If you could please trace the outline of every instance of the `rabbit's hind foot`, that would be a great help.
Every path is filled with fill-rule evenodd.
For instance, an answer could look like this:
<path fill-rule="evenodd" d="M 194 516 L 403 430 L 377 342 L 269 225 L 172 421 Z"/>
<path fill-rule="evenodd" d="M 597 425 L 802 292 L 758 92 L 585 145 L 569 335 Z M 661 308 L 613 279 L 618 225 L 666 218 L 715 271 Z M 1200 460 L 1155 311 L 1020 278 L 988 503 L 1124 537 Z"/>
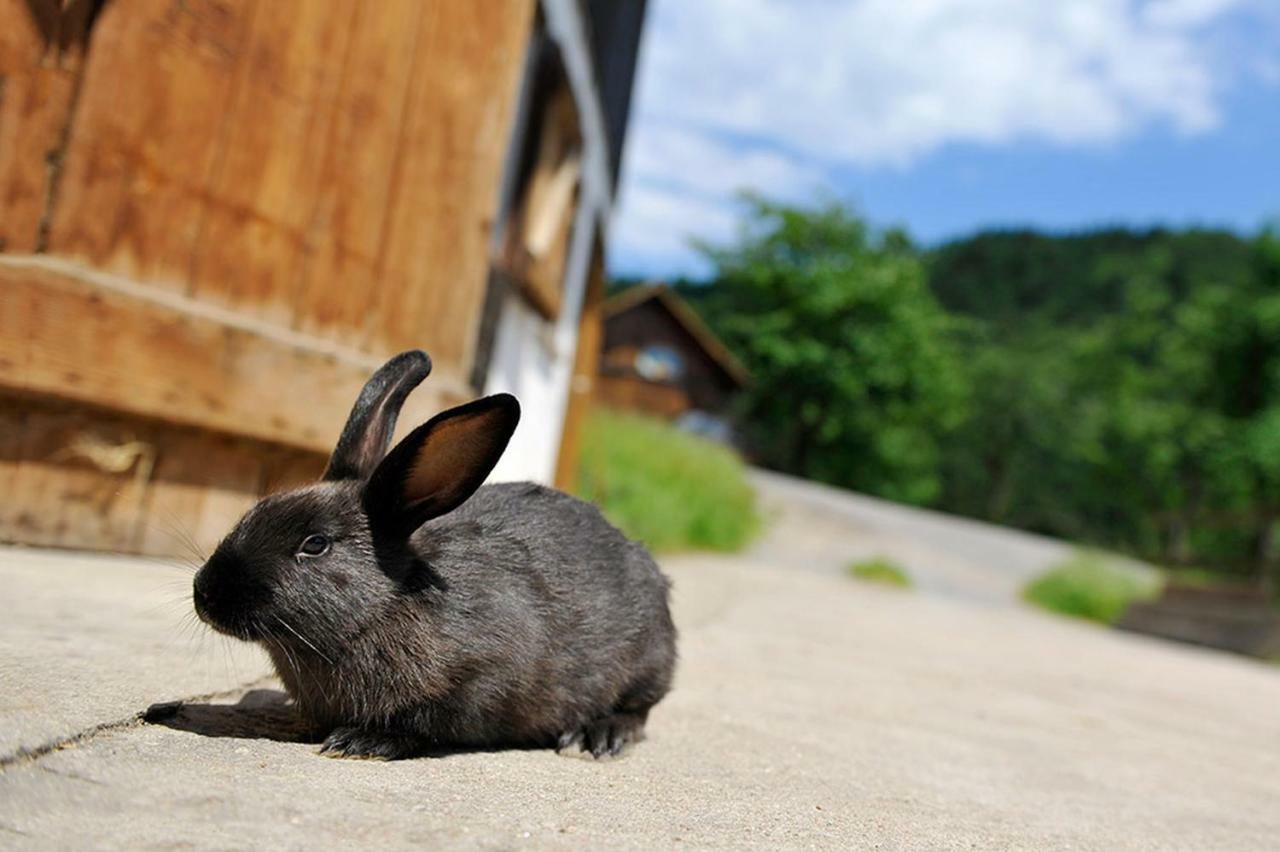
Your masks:
<path fill-rule="evenodd" d="M 617 757 L 630 744 L 641 741 L 644 737 L 645 714 L 629 713 L 615 713 L 591 721 L 574 730 L 565 732 L 558 738 L 556 750 L 560 753 L 574 753 L 575 746 L 578 751 L 588 753 L 594 758 Z"/>

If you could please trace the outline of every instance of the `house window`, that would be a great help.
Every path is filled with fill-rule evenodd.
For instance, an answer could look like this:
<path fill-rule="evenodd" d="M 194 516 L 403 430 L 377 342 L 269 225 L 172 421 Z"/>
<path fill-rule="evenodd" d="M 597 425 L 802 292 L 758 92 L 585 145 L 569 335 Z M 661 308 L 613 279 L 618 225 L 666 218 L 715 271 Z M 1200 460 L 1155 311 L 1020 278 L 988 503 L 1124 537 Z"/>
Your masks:
<path fill-rule="evenodd" d="M 634 368 L 641 377 L 653 382 L 673 382 L 678 380 L 684 375 L 685 363 L 680 353 L 670 346 L 655 344 L 642 349 L 635 355 Z"/>

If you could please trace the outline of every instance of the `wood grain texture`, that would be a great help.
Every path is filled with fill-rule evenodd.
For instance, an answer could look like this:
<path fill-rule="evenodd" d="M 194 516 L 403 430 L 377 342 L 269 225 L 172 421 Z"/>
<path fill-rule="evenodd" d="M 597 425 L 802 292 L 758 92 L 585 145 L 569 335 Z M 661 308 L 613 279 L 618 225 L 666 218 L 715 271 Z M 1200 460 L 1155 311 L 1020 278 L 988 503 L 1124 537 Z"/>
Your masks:
<path fill-rule="evenodd" d="M 200 521 L 209 485 L 204 474 L 223 459 L 216 450 L 211 452 L 209 446 L 177 434 L 159 449 L 156 469 L 148 491 L 143 524 L 137 552 L 149 555 L 174 557 L 195 565 L 201 563 L 217 542 L 219 537 L 207 537 L 202 541 L 197 540 L 196 529 L 207 527 Z"/>
<path fill-rule="evenodd" d="M 292 294 L 307 247 L 305 237 L 316 199 L 322 188 L 324 162 L 337 91 L 342 82 L 355 0 L 339 0 L 329 3 L 262 2 L 255 8 L 228 111 L 220 130 L 219 149 L 194 248 L 190 291 L 199 298 L 247 312 L 286 327 L 293 321 Z"/>
<path fill-rule="evenodd" d="M 92 263 L 96 268 L 185 291 L 215 166 L 225 143 L 223 129 L 240 68 L 245 64 L 245 44 L 255 3 L 251 0 L 134 0 L 106 4 L 97 23 L 67 149 L 58 202 L 53 214 L 49 251 Z"/>
<path fill-rule="evenodd" d="M 436 371 L 406 404 L 398 434 L 472 395 L 468 377 L 488 268 L 492 223 L 535 0 L 332 0 L 108 0 L 87 39 L 90 0 L 0 0 L 0 386 L 0 484 L 21 497 L 0 503 L 0 540 L 176 556 L 187 552 L 187 538 L 207 549 L 262 492 L 305 482 L 318 473 L 362 384 L 387 354 L 414 346 L 430 350 Z"/>
<path fill-rule="evenodd" d="M 0 542 L 102 550 L 173 558 L 189 564 L 201 561 L 247 509 L 264 494 L 316 480 L 323 468 L 326 456 L 149 420 L 118 415 L 50 399 L 16 397 L 0 394 L 0 485 L 8 495 L 21 494 L 21 500 L 0 500 Z"/>
<path fill-rule="evenodd" d="M 267 469 L 282 451 L 272 445 L 220 436 L 198 430 L 176 428 L 165 425 L 156 428 L 152 434 L 157 460 L 145 503 L 140 540 L 134 552 L 150 555 L 175 557 L 190 563 L 201 563 L 238 520 L 261 497 Z M 317 464 L 322 464 L 324 456 L 317 454 L 312 457 Z"/>
<path fill-rule="evenodd" d="M 325 133 L 320 189 L 312 204 L 305 237 L 305 252 L 293 298 L 296 328 L 356 346 L 369 340 L 370 314 L 382 268 L 381 260 L 392 203 L 397 192 L 430 193 L 431 187 L 401 187 L 395 184 L 405 142 L 403 133 L 413 78 L 421 66 L 437 59 L 416 49 L 423 17 L 432 13 L 429 4 L 411 0 L 386 0 L 374 10 L 364 6 L 354 19 L 342 76 Z"/>
<path fill-rule="evenodd" d="M 0 529 L 13 527 L 24 503 L 22 492 L 18 491 L 18 474 L 24 454 L 24 445 L 26 433 L 27 409 L 15 400 L 0 396 L 0 493 L 8 496 L 0 500 Z"/>
<path fill-rule="evenodd" d="M 379 304 L 373 340 L 375 348 L 390 350 L 422 345 L 442 362 L 464 366 L 470 363 L 488 267 L 488 249 L 503 157 L 509 141 L 514 99 L 534 14 L 531 0 L 479 0 L 469 3 L 434 3 L 424 18 L 418 50 L 433 60 L 419 65 L 414 80 L 390 220 L 379 288 Z"/>
<path fill-rule="evenodd" d="M 466 373 L 483 294 L 493 214 L 534 7 L 532 0 L 503 0 L 304 3 L 300 0 L 136 0 L 107 5 L 99 18 L 76 109 L 49 238 L 48 251 L 106 271 L 373 353 L 425 345 L 439 364 Z"/>
<path fill-rule="evenodd" d="M 0 516 L 0 536 L 33 544 L 134 552 L 141 523 L 141 508 L 150 469 L 145 454 L 134 452 L 139 447 L 150 448 L 117 417 L 94 415 L 66 406 L 41 406 L 27 410 L 17 453 L 13 488 L 23 498 Z"/>
<path fill-rule="evenodd" d="M 285 449 L 272 453 L 266 460 L 263 473 L 262 490 L 263 494 L 271 494 L 295 488 L 318 480 L 322 475 L 328 460 L 327 454 L 309 453 Z"/>
<path fill-rule="evenodd" d="M 329 452 L 356 396 L 380 359 L 359 358 L 305 346 L 303 341 L 274 339 L 263 331 L 240 327 L 59 271 L 0 263 L 0 387 L 89 403 L 120 411 L 321 452 Z M 440 409 L 463 400 L 469 393 L 457 376 L 441 369 L 411 397 L 402 420 L 421 422 Z"/>
<path fill-rule="evenodd" d="M 40 246 L 46 212 L 49 208 L 62 154 L 62 148 L 83 63 L 87 18 L 85 3 L 61 4 L 52 0 L 0 0 L 0 251 L 34 251 Z"/>

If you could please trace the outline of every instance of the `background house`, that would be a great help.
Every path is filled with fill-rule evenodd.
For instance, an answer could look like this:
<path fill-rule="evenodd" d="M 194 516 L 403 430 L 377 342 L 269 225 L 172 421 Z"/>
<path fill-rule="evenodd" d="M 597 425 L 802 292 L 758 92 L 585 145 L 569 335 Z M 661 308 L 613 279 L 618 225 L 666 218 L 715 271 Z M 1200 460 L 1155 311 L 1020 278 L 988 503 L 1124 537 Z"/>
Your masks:
<path fill-rule="evenodd" d="M 698 415 L 701 430 L 714 433 L 713 422 L 724 423 L 733 395 L 749 382 L 748 372 L 685 301 L 664 285 L 642 285 L 626 290 L 604 304 L 604 340 L 597 399 L 610 407 L 637 411 L 669 419 Z"/>
<path fill-rule="evenodd" d="M 303 0 L 192 2 L 0 0 L 0 484 L 0 541 L 161 554 L 184 553 L 187 537 L 206 547 L 263 493 L 316 476 L 362 383 L 388 355 L 410 347 L 429 350 L 436 366 L 401 418 L 401 433 L 442 407 L 500 389 L 518 393 L 526 413 L 498 476 L 551 481 L 571 445 L 582 403 L 571 392 L 577 350 L 584 327 L 594 353 L 603 283 L 603 236 L 612 202 L 645 3 L 505 0 L 310 3 Z"/>

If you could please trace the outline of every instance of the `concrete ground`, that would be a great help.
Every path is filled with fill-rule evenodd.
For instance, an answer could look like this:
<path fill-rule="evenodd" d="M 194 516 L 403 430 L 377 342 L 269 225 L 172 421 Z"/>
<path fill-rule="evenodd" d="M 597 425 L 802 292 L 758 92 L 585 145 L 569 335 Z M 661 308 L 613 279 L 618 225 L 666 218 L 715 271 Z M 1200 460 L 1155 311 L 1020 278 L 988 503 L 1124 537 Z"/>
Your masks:
<path fill-rule="evenodd" d="M 685 556 L 663 560 L 675 583 L 682 658 L 676 689 L 651 716 L 649 739 L 619 760 L 595 762 L 536 751 L 473 753 L 395 763 L 331 760 L 301 741 L 262 654 L 184 626 L 189 574 L 151 562 L 15 549 L 0 550 L 0 584 L 8 604 L 0 633 L 0 847 L 60 848 L 413 846 L 631 848 L 695 847 L 1213 849 L 1275 849 L 1280 825 L 1280 668 L 1057 619 L 1011 604 L 1020 579 L 1065 552 L 1062 545 L 764 476 L 759 481 L 776 522 L 761 544 L 742 557 Z M 837 569 L 866 550 L 909 558 L 921 590 L 901 592 L 855 583 Z M 178 700 L 186 704 L 144 722 L 138 715 L 154 703 Z"/>

